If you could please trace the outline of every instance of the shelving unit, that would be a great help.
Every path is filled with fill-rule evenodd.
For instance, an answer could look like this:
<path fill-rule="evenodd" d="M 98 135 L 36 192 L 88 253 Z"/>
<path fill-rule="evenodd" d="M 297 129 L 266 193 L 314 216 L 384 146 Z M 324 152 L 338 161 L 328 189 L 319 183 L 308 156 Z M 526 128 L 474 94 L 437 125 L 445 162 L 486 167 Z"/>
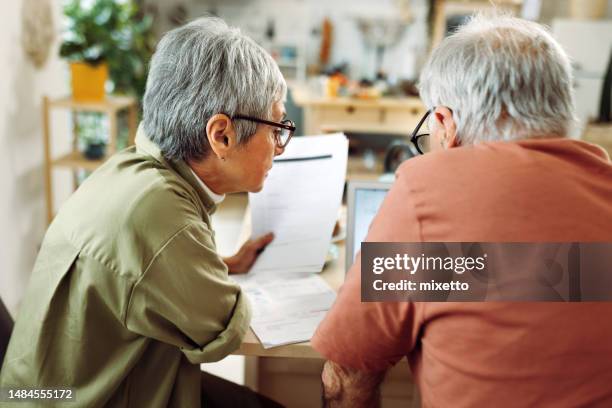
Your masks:
<path fill-rule="evenodd" d="M 270 53 L 277 63 L 282 74 L 288 80 L 292 80 L 305 81 L 306 77 L 306 62 L 303 53 L 303 47 L 290 43 L 278 43 L 267 47 Z"/>
<path fill-rule="evenodd" d="M 46 202 L 47 222 L 50 223 L 54 216 L 53 203 L 53 193 L 52 174 L 53 168 L 58 167 L 72 169 L 74 176 L 74 189 L 77 185 L 76 170 L 82 170 L 93 171 L 106 161 L 106 159 L 116 152 L 117 148 L 118 124 L 118 114 L 123 110 L 128 110 L 128 145 L 133 145 L 136 133 L 138 109 L 137 99 L 129 96 L 108 96 L 102 101 L 76 101 L 70 97 L 65 97 L 57 99 L 51 99 L 45 96 L 43 100 L 43 141 L 44 145 Z M 109 130 L 108 141 L 105 158 L 97 160 L 87 159 L 78 149 L 77 112 L 96 112 L 108 115 Z M 50 113 L 53 108 L 67 109 L 72 112 L 72 151 L 59 157 L 53 157 L 51 150 L 51 134 Z"/>

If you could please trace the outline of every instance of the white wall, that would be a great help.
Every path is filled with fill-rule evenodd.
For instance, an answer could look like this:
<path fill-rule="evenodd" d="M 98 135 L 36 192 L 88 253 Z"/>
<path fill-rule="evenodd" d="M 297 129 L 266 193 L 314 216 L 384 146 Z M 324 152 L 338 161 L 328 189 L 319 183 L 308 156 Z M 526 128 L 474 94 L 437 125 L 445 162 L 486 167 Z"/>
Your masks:
<path fill-rule="evenodd" d="M 167 18 L 180 4 L 186 10 L 188 21 L 207 13 L 218 15 L 232 25 L 237 26 L 259 42 L 264 43 L 264 32 L 269 21 L 273 21 L 276 29 L 276 40 L 281 43 L 301 45 L 305 51 L 307 63 L 311 64 L 317 61 L 320 44 L 320 36 L 312 35 L 312 30 L 320 28 L 324 17 L 328 17 L 333 25 L 333 32 L 331 60 L 332 64 L 349 62 L 351 78 L 370 77 L 374 70 L 374 61 L 373 50 L 366 46 L 355 22 L 356 16 L 392 16 L 398 14 L 400 0 L 344 0 L 340 1 L 320 0 L 145 0 L 147 4 L 156 6 L 161 16 L 156 22 L 156 31 L 160 34 L 173 27 Z M 392 79 L 415 79 L 419 72 L 428 50 L 426 21 L 430 0 L 402 0 L 409 4 L 414 18 L 401 39 L 397 44 L 386 51 L 383 67 Z M 569 0 L 539 0 L 541 5 L 541 19 L 548 24 L 556 17 L 565 17 L 569 11 Z M 608 0 L 608 17 L 612 17 L 612 0 Z"/>
<path fill-rule="evenodd" d="M 554 17 L 563 18 L 568 17 L 569 13 L 570 4 L 569 4 L 571 0 L 542 0 L 542 6 L 543 22 L 549 24 Z M 605 18 L 612 18 L 612 0 L 608 0 L 607 14 Z M 577 0 L 582 1 L 584 0 Z"/>
<path fill-rule="evenodd" d="M 399 15 L 398 0 L 350 0 L 340 1 L 318 0 L 146 0 L 146 4 L 155 4 L 162 16 L 169 14 L 179 4 L 184 5 L 188 15 L 186 19 L 191 20 L 207 13 L 217 14 L 230 24 L 239 27 L 258 42 L 265 42 L 264 32 L 269 21 L 273 21 L 276 31 L 276 42 L 284 44 L 295 44 L 304 48 L 308 64 L 317 62 L 321 36 L 312 34 L 313 30 L 319 29 L 325 17 L 329 18 L 333 26 L 331 57 L 331 64 L 349 63 L 351 77 L 372 76 L 374 69 L 374 61 L 373 50 L 367 47 L 357 27 L 355 17 L 364 16 L 371 17 L 376 16 L 391 17 Z M 425 54 L 427 43 L 427 31 L 426 20 L 428 9 L 428 0 L 411 0 L 411 9 L 415 18 L 397 44 L 386 51 L 383 68 L 393 78 L 412 79 L 417 75 L 420 61 L 416 56 Z M 164 17 L 158 20 L 158 32 L 162 33 L 172 26 Z"/>
<path fill-rule="evenodd" d="M 68 93 L 66 65 L 57 57 L 57 39 L 47 65 L 41 70 L 37 70 L 26 58 L 21 46 L 21 14 L 22 0 L 3 1 L 0 17 L 0 99 L 0 296 L 10 310 L 15 313 L 24 290 L 46 227 L 44 197 L 41 99 L 44 94 L 56 96 Z M 56 136 L 67 137 L 67 115 L 53 115 Z M 59 32 L 60 2 L 53 0 L 56 26 Z M 66 186 L 66 176 L 59 175 Z"/>

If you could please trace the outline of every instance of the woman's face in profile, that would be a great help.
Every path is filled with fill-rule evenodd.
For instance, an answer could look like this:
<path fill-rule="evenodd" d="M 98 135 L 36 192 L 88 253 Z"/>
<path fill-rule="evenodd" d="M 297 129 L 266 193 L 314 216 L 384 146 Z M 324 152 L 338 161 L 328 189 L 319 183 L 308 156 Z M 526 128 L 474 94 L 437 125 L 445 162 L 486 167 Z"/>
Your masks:
<path fill-rule="evenodd" d="M 245 144 L 239 145 L 232 158 L 236 167 L 236 175 L 242 191 L 257 192 L 263 188 L 263 184 L 268 173 L 272 167 L 274 157 L 283 153 L 284 149 L 276 147 L 275 137 L 275 133 L 279 129 L 272 126 L 262 124 L 258 124 L 256 131 Z M 272 121 L 279 122 L 283 119 L 285 113 L 284 104 L 281 100 L 273 104 L 272 111 Z"/>

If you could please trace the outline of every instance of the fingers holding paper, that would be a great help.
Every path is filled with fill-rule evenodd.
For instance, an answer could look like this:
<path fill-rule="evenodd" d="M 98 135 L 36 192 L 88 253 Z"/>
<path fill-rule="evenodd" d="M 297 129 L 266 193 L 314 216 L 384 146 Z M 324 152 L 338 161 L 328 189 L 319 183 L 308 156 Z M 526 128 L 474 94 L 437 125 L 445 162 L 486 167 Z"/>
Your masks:
<path fill-rule="evenodd" d="M 249 271 L 259 255 L 264 250 L 267 245 L 271 243 L 274 238 L 274 234 L 271 232 L 256 238 L 247 240 L 235 255 L 224 259 L 230 274 L 243 274 L 249 272 Z"/>

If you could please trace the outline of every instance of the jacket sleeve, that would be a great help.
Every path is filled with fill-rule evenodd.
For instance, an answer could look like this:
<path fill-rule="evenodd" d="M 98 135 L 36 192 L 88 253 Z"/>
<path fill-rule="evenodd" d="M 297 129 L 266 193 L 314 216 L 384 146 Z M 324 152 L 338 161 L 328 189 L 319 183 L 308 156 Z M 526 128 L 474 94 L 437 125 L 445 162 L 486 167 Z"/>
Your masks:
<path fill-rule="evenodd" d="M 250 319 L 250 309 L 246 298 L 240 287 L 229 279 L 226 265 L 218 255 L 209 230 L 203 225 L 193 225 L 185 227 L 168 240 L 156 254 L 132 289 L 125 317 L 126 328 L 134 332 L 179 347 L 191 363 L 217 362 L 239 347 L 249 325 Z"/>

